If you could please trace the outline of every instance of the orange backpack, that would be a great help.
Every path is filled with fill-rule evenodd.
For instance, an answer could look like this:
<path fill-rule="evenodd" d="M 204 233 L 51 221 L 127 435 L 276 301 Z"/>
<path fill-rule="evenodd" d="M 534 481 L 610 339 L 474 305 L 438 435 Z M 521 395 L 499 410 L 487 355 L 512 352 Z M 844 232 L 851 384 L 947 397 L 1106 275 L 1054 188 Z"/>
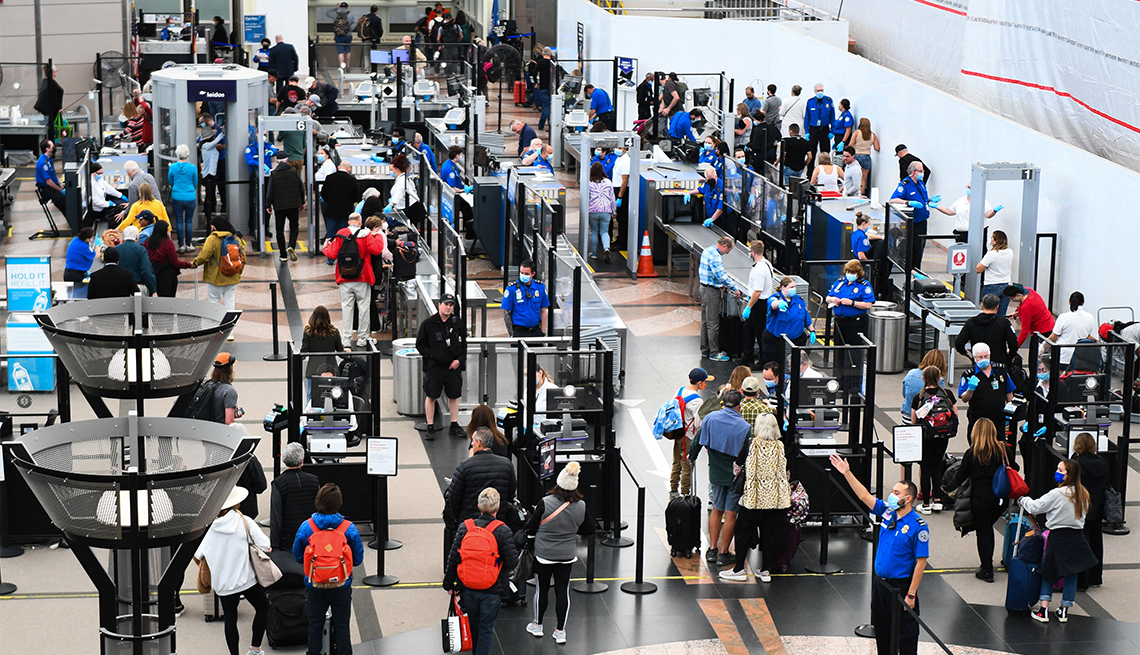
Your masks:
<path fill-rule="evenodd" d="M 464 522 L 466 533 L 460 544 L 459 551 L 461 559 L 457 569 L 459 580 L 467 589 L 482 590 L 489 589 L 495 585 L 498 579 L 502 565 L 497 540 L 493 533 L 500 526 L 505 525 L 501 520 L 494 520 L 485 527 L 479 527 L 471 518 Z"/>
<path fill-rule="evenodd" d="M 235 236 L 231 234 L 221 239 L 220 247 L 219 262 L 218 266 L 221 273 L 226 276 L 231 276 L 243 273 L 245 262 L 242 252 L 240 240 Z"/>
<path fill-rule="evenodd" d="M 353 555 L 346 537 L 346 532 L 351 523 L 344 519 L 336 529 L 320 530 L 311 518 L 308 521 L 312 532 L 303 556 L 305 574 L 314 588 L 341 588 L 352 574 L 353 564 Z"/>

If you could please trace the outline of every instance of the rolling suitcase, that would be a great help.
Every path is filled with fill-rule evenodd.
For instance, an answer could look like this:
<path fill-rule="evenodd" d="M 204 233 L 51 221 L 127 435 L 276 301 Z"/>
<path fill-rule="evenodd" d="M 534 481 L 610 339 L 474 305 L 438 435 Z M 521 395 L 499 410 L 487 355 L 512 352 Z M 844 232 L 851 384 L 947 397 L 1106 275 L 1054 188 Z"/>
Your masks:
<path fill-rule="evenodd" d="M 204 621 L 208 623 L 223 617 L 222 614 L 219 601 L 217 595 L 211 591 L 201 595 L 203 601 Z"/>
<path fill-rule="evenodd" d="M 1010 559 L 1007 563 L 1008 578 L 1005 605 L 1008 614 L 1028 615 L 1031 607 L 1038 600 L 1040 588 L 1040 574 L 1037 564 L 1030 564 L 1017 558 L 1018 541 L 1022 538 L 1021 527 L 1025 510 L 1021 509 L 1018 515 L 1018 520 L 1014 523 L 1015 529 L 1015 543 Z"/>
<path fill-rule="evenodd" d="M 694 494 L 679 496 L 668 503 L 665 513 L 666 530 L 672 557 L 680 556 L 691 557 L 694 551 L 699 551 L 701 540 L 701 499 Z M 696 484 L 695 475 L 691 475 L 690 484 L 690 491 L 694 490 Z"/>
<path fill-rule="evenodd" d="M 1004 539 L 1001 564 L 1008 568 L 1013 559 L 1014 544 L 1019 540 L 1018 534 L 1026 534 L 1031 528 L 1028 520 L 1021 516 L 1016 516 L 1011 511 L 1007 517 L 1007 523 L 1004 533 Z"/>
<path fill-rule="evenodd" d="M 513 89 L 513 102 L 517 105 L 521 105 L 525 103 L 526 99 L 526 87 L 524 81 L 519 80 L 514 82 Z"/>
<path fill-rule="evenodd" d="M 306 645 L 308 640 L 309 625 L 307 609 L 307 594 L 305 589 L 288 589 L 280 590 L 272 588 L 266 590 L 269 603 L 269 611 L 266 627 L 266 636 L 271 648 Z"/>

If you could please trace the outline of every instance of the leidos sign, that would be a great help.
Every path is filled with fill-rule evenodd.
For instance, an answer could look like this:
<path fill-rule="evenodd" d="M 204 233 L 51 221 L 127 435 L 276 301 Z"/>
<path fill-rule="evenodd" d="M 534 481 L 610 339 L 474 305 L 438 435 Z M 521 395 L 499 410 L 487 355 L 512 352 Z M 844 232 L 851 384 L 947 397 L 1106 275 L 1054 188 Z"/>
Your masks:
<path fill-rule="evenodd" d="M 187 85 L 187 100 L 192 103 L 199 102 L 236 102 L 236 80 L 188 80 Z"/>

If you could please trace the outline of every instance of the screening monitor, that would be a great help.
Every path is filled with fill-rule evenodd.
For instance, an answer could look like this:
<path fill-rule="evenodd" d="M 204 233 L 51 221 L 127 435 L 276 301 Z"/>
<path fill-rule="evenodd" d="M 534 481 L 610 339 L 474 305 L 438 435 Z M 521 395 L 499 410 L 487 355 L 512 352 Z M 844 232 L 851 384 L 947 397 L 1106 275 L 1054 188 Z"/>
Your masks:
<path fill-rule="evenodd" d="M 392 58 L 392 51 L 378 50 L 372 50 L 370 53 L 370 63 L 379 65 L 384 64 L 389 64 L 393 63 Z"/>
<path fill-rule="evenodd" d="M 331 398 L 333 409 L 349 410 L 350 378 L 340 377 L 315 376 L 310 378 L 311 386 L 311 397 L 313 407 L 318 408 L 324 407 L 326 398 Z"/>
<path fill-rule="evenodd" d="M 404 49 L 396 49 L 391 51 L 390 50 L 391 59 L 390 63 L 394 64 L 401 61 L 408 63 L 410 62 L 410 57 L 411 51 Z"/>

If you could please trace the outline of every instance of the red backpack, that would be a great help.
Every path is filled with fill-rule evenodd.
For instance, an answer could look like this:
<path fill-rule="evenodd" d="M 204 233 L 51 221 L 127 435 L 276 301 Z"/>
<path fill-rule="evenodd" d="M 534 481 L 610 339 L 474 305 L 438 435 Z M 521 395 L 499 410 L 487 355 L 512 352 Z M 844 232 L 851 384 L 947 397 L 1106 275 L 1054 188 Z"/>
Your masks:
<path fill-rule="evenodd" d="M 311 518 L 308 522 L 313 533 L 309 539 L 303 556 L 305 573 L 314 588 L 341 588 L 352 574 L 353 564 L 353 555 L 346 537 L 346 532 L 351 523 L 345 519 L 334 529 L 320 530 Z"/>
<path fill-rule="evenodd" d="M 459 551 L 461 559 L 457 569 L 459 580 L 467 589 L 486 590 L 494 586 L 498 580 L 502 565 L 497 539 L 493 533 L 499 527 L 505 525 L 501 520 L 494 520 L 485 527 L 479 527 L 471 518 L 464 522 L 466 533 L 460 544 Z"/>

